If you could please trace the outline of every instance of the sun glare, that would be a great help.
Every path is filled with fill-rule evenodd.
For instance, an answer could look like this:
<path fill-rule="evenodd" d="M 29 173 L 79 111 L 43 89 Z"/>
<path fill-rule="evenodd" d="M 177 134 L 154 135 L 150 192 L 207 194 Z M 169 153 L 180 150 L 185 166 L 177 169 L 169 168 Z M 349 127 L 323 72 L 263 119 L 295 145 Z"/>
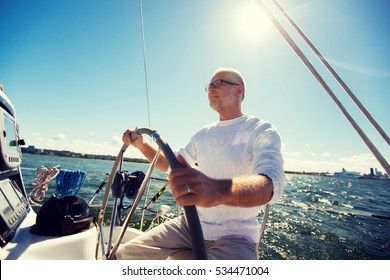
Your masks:
<path fill-rule="evenodd" d="M 263 39 L 266 35 L 270 28 L 270 23 L 267 17 L 262 11 L 258 5 L 257 6 L 253 0 L 246 5 L 242 5 L 240 10 L 237 13 L 237 23 L 236 25 L 238 29 L 239 34 L 242 36 L 242 40 L 246 41 L 248 43 L 256 43 Z"/>

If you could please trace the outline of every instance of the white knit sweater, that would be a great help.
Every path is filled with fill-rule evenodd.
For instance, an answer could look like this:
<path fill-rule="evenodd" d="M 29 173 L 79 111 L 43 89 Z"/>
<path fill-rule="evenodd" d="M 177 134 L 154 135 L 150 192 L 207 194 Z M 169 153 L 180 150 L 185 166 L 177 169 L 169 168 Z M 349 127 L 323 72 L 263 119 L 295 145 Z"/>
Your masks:
<path fill-rule="evenodd" d="M 205 126 L 192 137 L 190 143 L 178 152 L 194 167 L 197 162 L 197 168 L 208 177 L 216 179 L 229 179 L 236 177 L 257 174 L 265 174 L 273 180 L 274 193 L 271 202 L 277 201 L 282 195 L 286 183 L 286 179 L 283 168 L 283 160 L 281 154 L 281 142 L 278 132 L 272 124 L 252 116 L 245 115 L 235 119 L 226 121 L 218 121 Z M 259 236 L 257 216 L 260 207 L 236 207 L 225 205 L 220 205 L 212 208 L 197 207 L 205 240 L 215 240 L 224 236 L 239 235 L 247 238 L 255 243 L 259 241 Z"/>

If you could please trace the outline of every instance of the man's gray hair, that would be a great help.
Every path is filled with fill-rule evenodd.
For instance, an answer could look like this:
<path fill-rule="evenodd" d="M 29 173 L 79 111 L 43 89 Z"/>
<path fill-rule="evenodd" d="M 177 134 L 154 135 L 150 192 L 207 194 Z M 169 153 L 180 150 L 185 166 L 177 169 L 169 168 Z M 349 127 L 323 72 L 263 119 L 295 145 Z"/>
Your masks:
<path fill-rule="evenodd" d="M 243 98 L 244 100 L 246 84 L 242 74 L 237 70 L 232 68 L 224 67 L 219 67 L 214 73 L 214 75 L 218 73 L 224 72 L 222 73 L 228 73 L 232 74 L 238 78 L 243 86 Z"/>

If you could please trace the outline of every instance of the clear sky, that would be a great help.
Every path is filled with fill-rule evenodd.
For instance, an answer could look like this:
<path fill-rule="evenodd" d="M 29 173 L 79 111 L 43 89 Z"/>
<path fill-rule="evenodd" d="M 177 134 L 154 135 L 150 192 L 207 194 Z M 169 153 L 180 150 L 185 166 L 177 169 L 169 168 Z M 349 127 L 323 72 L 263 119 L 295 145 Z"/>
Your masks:
<path fill-rule="evenodd" d="M 339 171 L 343 166 L 348 170 L 368 173 L 370 167 L 382 168 L 346 119 L 270 22 L 255 0 L 198 0 L 194 1 L 172 0 L 143 0 L 143 7 L 150 116 L 150 124 L 175 150 L 187 143 L 193 133 L 204 125 L 217 119 L 217 114 L 209 108 L 204 86 L 210 79 L 215 69 L 221 66 L 236 68 L 244 75 L 247 85 L 246 97 L 243 103 L 244 112 L 271 121 L 278 129 L 282 138 L 285 170 L 306 171 Z M 0 77 L 6 93 L 15 106 L 22 136 L 27 144 L 40 148 L 61 149 L 84 153 L 116 155 L 122 145 L 121 136 L 126 127 L 149 127 L 143 57 L 139 0 L 0 0 Z M 280 0 L 280 3 L 349 86 L 386 132 L 390 134 L 390 43 L 390 21 L 389 16 L 390 0 Z M 320 70 L 326 80 L 387 160 L 390 161 L 389 147 L 325 71 Z M 323 69 L 297 36 L 293 36 L 316 67 Z M 132 148 L 125 156 L 140 156 Z"/>

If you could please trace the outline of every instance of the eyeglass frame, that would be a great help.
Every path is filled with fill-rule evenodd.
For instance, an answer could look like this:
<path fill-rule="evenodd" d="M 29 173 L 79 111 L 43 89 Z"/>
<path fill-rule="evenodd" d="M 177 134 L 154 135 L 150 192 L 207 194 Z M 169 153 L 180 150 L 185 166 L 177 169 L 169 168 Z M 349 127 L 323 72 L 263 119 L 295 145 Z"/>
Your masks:
<path fill-rule="evenodd" d="M 208 94 L 210 88 L 212 87 L 214 89 L 218 88 L 222 86 L 222 83 L 225 83 L 229 85 L 235 85 L 240 86 L 240 84 L 233 82 L 221 79 L 218 79 L 214 81 L 215 82 L 210 83 L 205 86 L 205 90 Z M 219 82 L 219 85 L 215 86 L 214 84 Z"/>

